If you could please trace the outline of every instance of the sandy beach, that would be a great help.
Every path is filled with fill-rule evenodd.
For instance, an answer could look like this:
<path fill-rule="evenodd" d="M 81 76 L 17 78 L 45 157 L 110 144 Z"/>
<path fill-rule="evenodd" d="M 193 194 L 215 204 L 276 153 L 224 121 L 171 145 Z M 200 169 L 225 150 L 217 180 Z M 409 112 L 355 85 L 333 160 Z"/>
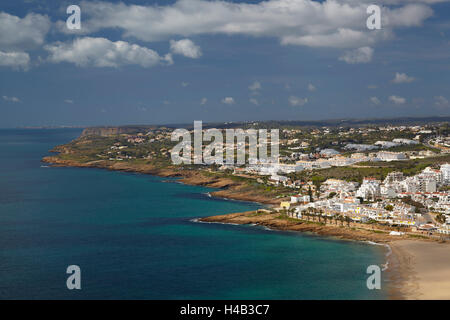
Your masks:
<path fill-rule="evenodd" d="M 256 214 L 252 212 L 245 212 L 202 218 L 198 220 L 204 222 L 214 222 L 240 224 L 255 224 L 277 230 L 304 232 L 312 232 L 318 235 L 334 237 L 344 239 L 362 241 L 369 241 L 389 244 L 392 251 L 388 258 L 388 266 L 385 277 L 389 299 L 397 300 L 434 299 L 450 299 L 450 243 L 441 243 L 431 240 L 412 240 L 389 235 L 385 233 L 376 233 L 366 230 L 338 226 L 309 223 L 292 219 L 280 219 L 278 214 Z"/>
<path fill-rule="evenodd" d="M 392 254 L 389 259 L 389 268 L 387 272 L 390 283 L 390 298 L 395 299 L 421 299 L 425 300 L 434 299 L 450 299 L 450 244 L 430 241 L 402 240 L 391 242 Z"/>

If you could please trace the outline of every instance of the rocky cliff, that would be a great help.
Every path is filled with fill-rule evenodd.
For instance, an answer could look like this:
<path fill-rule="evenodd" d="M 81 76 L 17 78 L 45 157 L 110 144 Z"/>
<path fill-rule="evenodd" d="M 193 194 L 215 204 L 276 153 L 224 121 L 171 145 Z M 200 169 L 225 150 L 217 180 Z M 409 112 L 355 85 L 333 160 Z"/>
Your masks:
<path fill-rule="evenodd" d="M 82 137 L 91 135 L 104 136 L 102 137 L 120 134 L 135 134 L 141 132 L 145 132 L 147 131 L 156 129 L 158 127 L 152 126 L 123 126 L 121 127 L 92 127 L 84 129 L 81 135 Z"/>

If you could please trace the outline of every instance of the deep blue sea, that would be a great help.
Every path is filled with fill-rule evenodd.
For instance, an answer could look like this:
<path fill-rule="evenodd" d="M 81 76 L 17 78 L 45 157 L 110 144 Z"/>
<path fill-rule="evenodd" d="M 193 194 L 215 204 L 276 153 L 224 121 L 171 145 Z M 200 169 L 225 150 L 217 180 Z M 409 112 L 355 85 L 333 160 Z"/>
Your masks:
<path fill-rule="evenodd" d="M 204 216 L 243 211 L 258 208 L 257 204 L 210 198 L 207 194 L 212 189 L 166 182 L 160 177 L 95 169 L 45 167 L 40 161 L 53 146 L 71 141 L 82 132 L 77 129 L 16 129 L 0 131 L 0 299 L 378 299 L 386 297 L 384 290 L 368 290 L 366 286 L 366 266 L 385 263 L 385 248 L 368 244 L 322 238 L 318 236 L 266 230 L 260 227 L 196 223 L 191 219 Z M 77 264 L 81 269 L 81 290 L 68 290 L 66 286 L 66 267 Z"/>

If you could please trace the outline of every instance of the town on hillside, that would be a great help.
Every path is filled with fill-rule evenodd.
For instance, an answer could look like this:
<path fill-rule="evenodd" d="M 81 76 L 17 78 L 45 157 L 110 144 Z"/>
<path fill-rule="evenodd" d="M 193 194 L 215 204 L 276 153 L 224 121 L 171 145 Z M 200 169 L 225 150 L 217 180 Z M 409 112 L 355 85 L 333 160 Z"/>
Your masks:
<path fill-rule="evenodd" d="M 182 164 L 175 167 L 171 162 L 171 151 L 176 143 L 171 138 L 174 128 L 160 127 L 87 128 L 80 138 L 58 149 L 60 158 L 92 163 L 112 163 L 151 164 L 160 167 L 174 167 L 181 172 L 188 170 L 238 180 L 258 192 L 278 201 L 278 205 L 271 209 L 294 219 L 322 221 L 326 223 L 358 223 L 375 227 L 388 227 L 393 235 L 409 233 L 430 237 L 450 235 L 450 133 L 448 121 L 420 124 L 396 124 L 328 125 L 322 126 L 282 124 L 279 130 L 279 160 L 275 163 L 261 160 L 256 163 L 234 164 L 227 163 L 206 165 Z M 245 129 L 271 128 L 270 124 L 262 122 L 236 123 Z M 236 151 L 240 148 L 249 149 L 248 140 L 230 146 Z M 233 124 L 227 123 L 217 126 L 221 131 Z M 194 134 L 193 128 L 188 128 L 190 135 Z M 203 149 L 209 144 L 203 142 Z"/>

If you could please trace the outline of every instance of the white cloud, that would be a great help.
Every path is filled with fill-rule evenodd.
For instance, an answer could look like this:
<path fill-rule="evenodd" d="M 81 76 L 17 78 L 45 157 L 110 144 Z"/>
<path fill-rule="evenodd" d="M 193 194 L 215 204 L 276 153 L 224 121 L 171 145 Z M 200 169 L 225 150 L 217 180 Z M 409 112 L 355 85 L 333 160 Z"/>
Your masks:
<path fill-rule="evenodd" d="M 176 54 L 183 55 L 183 56 L 195 59 L 200 57 L 202 55 L 201 48 L 188 39 L 184 39 L 177 41 L 171 40 L 170 43 L 170 48 L 172 52 Z"/>
<path fill-rule="evenodd" d="M 27 70 L 29 67 L 30 61 L 30 57 L 28 53 L 24 52 L 4 52 L 0 51 L 0 66 L 11 67 L 15 69 L 20 69 Z"/>
<path fill-rule="evenodd" d="M 391 27 L 414 27 L 421 26 L 425 20 L 433 15 L 433 10 L 427 6 L 422 4 L 410 4 L 391 10 L 384 10 L 382 15 L 383 25 Z"/>
<path fill-rule="evenodd" d="M 74 101 L 70 99 L 67 99 L 63 101 L 66 103 L 71 104 L 75 103 L 74 102 Z"/>
<path fill-rule="evenodd" d="M 388 97 L 390 98 L 388 99 L 395 104 L 400 105 L 400 104 L 404 104 L 406 103 L 406 99 L 405 98 L 393 95 L 393 96 Z"/>
<path fill-rule="evenodd" d="M 300 45 L 312 47 L 322 47 L 345 48 L 354 48 L 363 45 L 365 46 L 375 44 L 375 37 L 363 31 L 349 29 L 347 28 L 340 28 L 336 31 L 324 34 L 309 34 L 301 36 L 287 36 L 283 37 L 281 43 L 285 45 Z"/>
<path fill-rule="evenodd" d="M 308 101 L 308 99 L 306 98 L 301 98 L 294 96 L 290 96 L 288 100 L 290 105 L 293 106 L 301 106 L 305 105 Z"/>
<path fill-rule="evenodd" d="M 381 103 L 381 101 L 376 97 L 371 97 L 370 100 L 374 105 L 380 105 Z"/>
<path fill-rule="evenodd" d="M 5 95 L 1 97 L 6 101 L 16 103 L 20 102 L 20 99 L 16 97 L 12 96 L 13 97 L 5 96 Z"/>
<path fill-rule="evenodd" d="M 351 51 L 347 51 L 346 53 L 339 58 L 339 60 L 344 61 L 349 64 L 354 64 L 367 63 L 371 61 L 372 59 L 373 54 L 374 50 L 372 48 L 368 47 L 362 47 Z"/>
<path fill-rule="evenodd" d="M 182 87 L 186 87 L 190 84 L 187 82 L 182 82 L 181 85 Z"/>
<path fill-rule="evenodd" d="M 446 97 L 442 96 L 436 96 L 435 99 L 435 105 L 439 107 L 448 107 L 450 105 L 448 99 Z"/>
<path fill-rule="evenodd" d="M 46 36 L 50 28 L 51 23 L 48 17 L 38 14 L 31 13 L 22 18 L 3 12 L 0 12 L 0 28 L 1 32 L 0 41 L 0 50 L 7 51 L 22 51 L 35 48 L 43 44 Z"/>
<path fill-rule="evenodd" d="M 312 84 L 308 84 L 308 90 L 312 92 L 315 91 L 316 91 L 316 87 Z"/>
<path fill-rule="evenodd" d="M 111 67 L 117 67 L 125 65 L 139 65 L 145 68 L 155 66 L 159 64 L 170 63 L 165 57 L 161 57 L 158 53 L 150 49 L 126 42 L 122 41 L 113 42 L 105 38 L 97 38 L 86 37 L 76 39 L 70 43 L 63 43 L 59 42 L 44 47 L 50 54 L 48 60 L 55 63 L 66 62 L 73 63 L 78 66 Z"/>
<path fill-rule="evenodd" d="M 260 83 L 261 82 L 256 81 L 254 82 L 248 87 L 250 91 L 257 91 L 261 89 L 262 87 Z"/>
<path fill-rule="evenodd" d="M 392 37 L 393 28 L 420 25 L 432 14 L 431 8 L 425 4 L 410 3 L 392 7 L 383 5 L 383 29 L 376 32 L 366 29 L 367 5 L 374 1 L 364 0 L 327 0 L 322 2 L 310 0 L 269 0 L 251 3 L 225 1 L 187 0 L 179 0 L 174 3 L 159 6 L 153 5 L 144 6 L 102 2 L 81 2 L 84 16 L 83 25 L 84 32 L 95 32 L 106 28 L 123 30 L 123 35 L 145 41 L 157 41 L 179 36 L 186 37 L 205 34 L 218 34 L 274 37 L 280 39 L 282 44 L 300 45 L 318 47 L 357 48 L 367 46 L 372 46 L 375 42 Z"/>
<path fill-rule="evenodd" d="M 235 102 L 233 97 L 224 97 L 226 98 L 222 99 L 222 103 L 230 105 L 234 104 Z"/>
<path fill-rule="evenodd" d="M 43 44 L 51 24 L 49 18 L 46 16 L 31 13 L 22 18 L 4 12 L 0 12 L 0 66 L 6 67 L 10 67 L 14 69 L 18 69 L 27 70 L 30 65 L 30 56 L 25 50 L 33 49 Z"/>
<path fill-rule="evenodd" d="M 164 64 L 169 65 L 173 65 L 174 61 L 173 63 L 173 58 L 171 53 L 168 53 L 162 57 L 162 62 L 163 60 Z"/>
<path fill-rule="evenodd" d="M 251 98 L 249 99 L 250 103 L 251 103 L 255 105 L 259 105 L 259 104 L 258 100 L 254 98 Z"/>
<path fill-rule="evenodd" d="M 207 102 L 208 101 L 207 98 L 202 98 L 200 103 L 201 105 L 205 105 Z"/>
<path fill-rule="evenodd" d="M 371 89 L 377 89 L 377 85 L 368 85 L 368 87 L 366 88 Z"/>
<path fill-rule="evenodd" d="M 400 4 L 409 2 L 414 3 L 419 3 L 432 4 L 444 2 L 449 2 L 450 0 L 384 0 L 381 2 L 388 4 Z"/>
<path fill-rule="evenodd" d="M 397 84 L 406 83 L 410 83 L 414 81 L 416 79 L 413 77 L 411 77 L 407 75 L 404 73 L 398 73 L 398 71 L 395 75 L 394 80 L 393 78 L 392 82 Z"/>

